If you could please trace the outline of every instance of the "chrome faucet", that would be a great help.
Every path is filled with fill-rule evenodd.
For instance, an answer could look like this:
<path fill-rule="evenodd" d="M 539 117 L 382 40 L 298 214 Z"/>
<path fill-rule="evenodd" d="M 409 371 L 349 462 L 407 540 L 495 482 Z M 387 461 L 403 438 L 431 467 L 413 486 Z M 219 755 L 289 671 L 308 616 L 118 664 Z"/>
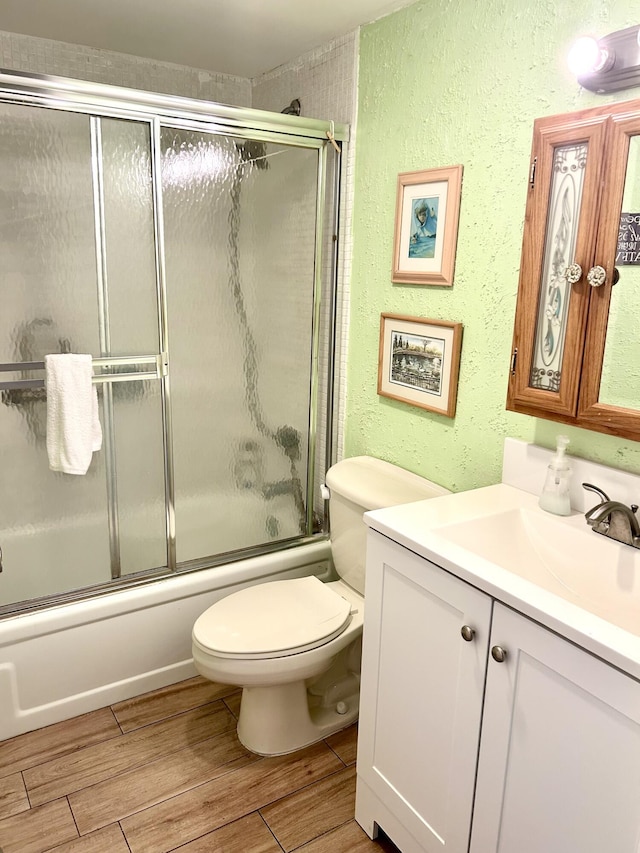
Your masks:
<path fill-rule="evenodd" d="M 640 523 L 636 515 L 639 506 L 634 504 L 628 506 L 620 502 L 611 500 L 601 489 L 588 483 L 582 483 L 586 490 L 595 492 L 601 498 L 601 502 L 586 512 L 585 517 L 589 525 L 596 532 L 622 543 L 640 549 Z"/>

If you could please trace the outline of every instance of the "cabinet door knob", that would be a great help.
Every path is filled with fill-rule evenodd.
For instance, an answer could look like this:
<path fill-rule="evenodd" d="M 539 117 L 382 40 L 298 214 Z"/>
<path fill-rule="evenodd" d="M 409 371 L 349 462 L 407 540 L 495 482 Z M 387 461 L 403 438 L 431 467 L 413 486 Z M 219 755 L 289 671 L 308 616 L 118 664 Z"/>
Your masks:
<path fill-rule="evenodd" d="M 467 625 L 463 625 L 461 629 L 461 636 L 465 641 L 470 642 L 474 639 L 475 634 L 475 630 L 471 627 Z"/>
<path fill-rule="evenodd" d="M 602 266 L 598 265 L 592 267 L 587 274 L 587 279 L 592 287 L 598 287 L 604 284 L 606 279 L 606 271 Z"/>
<path fill-rule="evenodd" d="M 566 280 L 569 284 L 575 284 L 581 279 L 582 275 L 582 270 L 581 266 L 577 263 L 573 263 L 566 268 L 564 272 L 564 276 Z"/>
<path fill-rule="evenodd" d="M 507 656 L 507 650 L 498 645 L 492 647 L 491 654 L 493 658 L 496 662 L 500 663 L 504 662 Z"/>

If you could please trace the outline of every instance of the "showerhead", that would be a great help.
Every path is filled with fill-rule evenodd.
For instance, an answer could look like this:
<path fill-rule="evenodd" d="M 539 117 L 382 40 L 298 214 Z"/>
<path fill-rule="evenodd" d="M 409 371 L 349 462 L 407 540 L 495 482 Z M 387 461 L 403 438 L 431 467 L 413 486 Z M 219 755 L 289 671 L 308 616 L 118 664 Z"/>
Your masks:
<path fill-rule="evenodd" d="M 236 141 L 235 145 L 240 155 L 242 164 L 250 164 L 261 170 L 265 170 L 269 168 L 269 164 L 267 159 L 266 146 L 262 141 L 248 139 L 241 142 Z"/>
<path fill-rule="evenodd" d="M 300 445 L 301 437 L 299 431 L 290 426 L 286 425 L 277 429 L 275 437 L 277 445 L 282 449 L 285 454 L 292 462 L 300 459 L 301 450 Z"/>
<path fill-rule="evenodd" d="M 296 98 L 297 99 L 292 100 L 290 104 L 280 112 L 284 114 L 291 115 L 300 116 L 301 112 L 301 104 L 300 100 Z"/>

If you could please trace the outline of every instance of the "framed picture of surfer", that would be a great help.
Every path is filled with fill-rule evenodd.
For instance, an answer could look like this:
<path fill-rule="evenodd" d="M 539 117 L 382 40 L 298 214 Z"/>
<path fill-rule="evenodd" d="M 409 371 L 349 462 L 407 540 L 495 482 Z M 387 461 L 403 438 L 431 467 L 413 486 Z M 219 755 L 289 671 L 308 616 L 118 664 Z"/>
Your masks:
<path fill-rule="evenodd" d="M 451 286 L 453 282 L 463 166 L 458 165 L 450 167 L 403 173 L 398 174 L 392 281 L 398 283 Z"/>

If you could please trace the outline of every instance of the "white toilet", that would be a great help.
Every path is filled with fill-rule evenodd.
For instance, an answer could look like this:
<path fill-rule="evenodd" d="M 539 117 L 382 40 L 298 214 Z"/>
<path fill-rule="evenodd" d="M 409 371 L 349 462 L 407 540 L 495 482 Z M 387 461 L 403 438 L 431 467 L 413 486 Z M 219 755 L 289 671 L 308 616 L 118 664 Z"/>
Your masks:
<path fill-rule="evenodd" d="M 448 490 L 401 468 L 372 457 L 362 456 L 340 461 L 327 472 L 326 481 L 329 491 L 332 558 L 340 580 L 323 584 L 314 576 L 255 585 L 230 595 L 211 606 L 195 622 L 192 637 L 193 660 L 198 671 L 209 680 L 243 687 L 237 737 L 249 750 L 266 756 L 293 752 L 351 724 L 358 715 L 361 638 L 364 612 L 364 587 L 366 526 L 362 518 L 364 511 L 448 494 Z"/>

